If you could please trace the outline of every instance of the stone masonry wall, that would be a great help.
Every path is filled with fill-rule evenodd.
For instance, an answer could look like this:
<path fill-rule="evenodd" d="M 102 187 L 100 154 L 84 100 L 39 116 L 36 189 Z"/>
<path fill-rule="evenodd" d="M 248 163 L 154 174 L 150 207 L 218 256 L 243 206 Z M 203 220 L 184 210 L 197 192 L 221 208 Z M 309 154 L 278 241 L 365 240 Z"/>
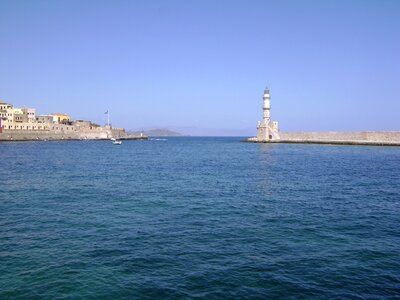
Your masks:
<path fill-rule="evenodd" d="M 125 131 L 120 129 L 112 129 L 111 131 L 104 128 L 98 127 L 100 128 L 86 129 L 82 129 L 75 131 L 70 131 L 60 130 L 56 131 L 44 130 L 3 130 L 3 133 L 0 133 L 0 141 L 10 141 L 39 140 L 69 140 L 86 139 L 90 140 L 103 139 L 118 138 L 125 137 L 126 135 Z"/>
<path fill-rule="evenodd" d="M 365 143 L 400 144 L 400 131 L 360 131 L 356 132 L 280 132 L 280 142 L 326 142 L 361 143 Z"/>
<path fill-rule="evenodd" d="M 13 140 L 13 141 L 36 140 L 53 140 L 74 139 L 79 139 L 79 132 L 66 132 L 64 133 L 51 131 L 37 130 L 4 130 L 0 135 L 0 141 L 7 141 Z"/>

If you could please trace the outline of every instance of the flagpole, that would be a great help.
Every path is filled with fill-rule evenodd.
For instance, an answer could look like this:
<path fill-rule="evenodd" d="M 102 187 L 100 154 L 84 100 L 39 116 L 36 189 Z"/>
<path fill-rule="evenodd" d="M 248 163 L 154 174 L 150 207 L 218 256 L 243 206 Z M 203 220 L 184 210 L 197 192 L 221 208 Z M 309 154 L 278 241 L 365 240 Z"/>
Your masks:
<path fill-rule="evenodd" d="M 110 126 L 110 122 L 109 111 L 107 110 L 108 124 L 108 126 Z"/>

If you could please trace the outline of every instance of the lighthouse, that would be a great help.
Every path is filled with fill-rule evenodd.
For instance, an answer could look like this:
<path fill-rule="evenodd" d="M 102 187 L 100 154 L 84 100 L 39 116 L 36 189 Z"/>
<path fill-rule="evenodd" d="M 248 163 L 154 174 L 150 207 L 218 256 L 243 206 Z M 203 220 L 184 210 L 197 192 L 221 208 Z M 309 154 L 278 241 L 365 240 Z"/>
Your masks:
<path fill-rule="evenodd" d="M 270 113 L 271 106 L 270 97 L 270 92 L 268 87 L 267 86 L 264 90 L 263 97 L 263 118 L 262 122 L 259 122 L 257 128 L 257 141 L 261 142 L 265 142 L 272 141 L 278 139 L 279 139 L 278 128 L 278 122 L 274 121 L 275 122 L 271 122 Z"/>
<path fill-rule="evenodd" d="M 265 88 L 263 96 L 263 123 L 266 127 L 267 126 L 270 124 L 270 93 L 268 88 Z"/>

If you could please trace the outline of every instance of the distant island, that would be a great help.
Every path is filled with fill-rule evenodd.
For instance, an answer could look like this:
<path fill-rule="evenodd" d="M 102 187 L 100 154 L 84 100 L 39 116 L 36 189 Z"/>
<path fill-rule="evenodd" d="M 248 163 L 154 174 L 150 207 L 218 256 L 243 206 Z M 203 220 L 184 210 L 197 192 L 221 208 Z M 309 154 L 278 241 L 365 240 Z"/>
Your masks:
<path fill-rule="evenodd" d="M 130 135 L 136 136 L 140 136 L 142 134 L 148 136 L 152 136 L 165 137 L 170 136 L 168 137 L 177 136 L 182 136 L 182 134 L 178 132 L 165 128 L 159 128 L 155 129 L 151 129 L 142 131 L 132 130 L 126 132 Z"/>

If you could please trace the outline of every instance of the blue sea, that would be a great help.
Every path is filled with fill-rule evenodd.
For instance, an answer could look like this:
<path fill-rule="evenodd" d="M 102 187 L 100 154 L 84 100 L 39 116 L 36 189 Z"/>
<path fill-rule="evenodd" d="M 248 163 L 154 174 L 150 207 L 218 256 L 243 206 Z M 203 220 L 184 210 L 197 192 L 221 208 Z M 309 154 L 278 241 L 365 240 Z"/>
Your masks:
<path fill-rule="evenodd" d="M 345 146 L 285 144 L 260 144 L 240 143 L 241 138 L 193 138 L 176 137 L 165 140 L 125 141 L 119 147 L 108 141 L 20 142 L 0 143 L 0 299 L 309 299 L 355 299 L 400 298 L 400 147 Z"/>

